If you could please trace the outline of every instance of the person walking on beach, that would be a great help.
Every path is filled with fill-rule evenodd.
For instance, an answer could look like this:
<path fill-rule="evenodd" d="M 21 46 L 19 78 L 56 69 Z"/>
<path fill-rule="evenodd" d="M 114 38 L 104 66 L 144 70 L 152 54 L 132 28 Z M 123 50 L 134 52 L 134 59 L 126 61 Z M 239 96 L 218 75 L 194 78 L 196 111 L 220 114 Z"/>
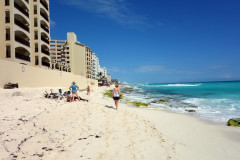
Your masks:
<path fill-rule="evenodd" d="M 120 91 L 118 87 L 120 85 L 116 84 L 115 87 L 112 92 L 112 96 L 114 100 L 116 106 L 116 110 L 118 110 L 118 103 L 120 95 Z"/>
<path fill-rule="evenodd" d="M 87 90 L 87 95 L 90 95 L 90 87 L 88 85 Z"/>
<path fill-rule="evenodd" d="M 75 81 L 73 81 L 71 86 L 69 88 L 70 92 L 72 89 L 72 102 L 74 99 L 74 95 L 76 95 L 77 96 L 79 101 L 80 101 L 80 99 L 77 93 L 77 89 L 78 89 L 80 88 L 76 85 Z"/>

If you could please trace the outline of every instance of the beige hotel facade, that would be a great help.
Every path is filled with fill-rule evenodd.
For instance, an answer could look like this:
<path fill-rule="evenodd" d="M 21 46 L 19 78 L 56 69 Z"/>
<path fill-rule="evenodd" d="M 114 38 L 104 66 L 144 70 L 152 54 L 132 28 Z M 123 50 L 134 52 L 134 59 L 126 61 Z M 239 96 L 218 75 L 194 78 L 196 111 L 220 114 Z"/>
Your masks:
<path fill-rule="evenodd" d="M 49 0 L 1 0 L 0 3 L 0 49 L 0 59 L 1 59 L 21 64 L 33 66 L 41 68 L 47 68 L 51 66 L 51 61 L 49 49 L 51 48 L 49 43 L 50 37 Z"/>
<path fill-rule="evenodd" d="M 77 41 L 77 37 L 75 33 L 71 32 L 67 32 L 67 40 L 50 40 L 50 53 L 52 61 L 52 68 L 56 70 L 61 70 L 69 72 L 72 72 L 73 74 L 83 76 L 87 78 L 92 79 L 92 52 L 91 48 Z M 61 65 L 63 66 L 65 67 L 61 67 Z"/>

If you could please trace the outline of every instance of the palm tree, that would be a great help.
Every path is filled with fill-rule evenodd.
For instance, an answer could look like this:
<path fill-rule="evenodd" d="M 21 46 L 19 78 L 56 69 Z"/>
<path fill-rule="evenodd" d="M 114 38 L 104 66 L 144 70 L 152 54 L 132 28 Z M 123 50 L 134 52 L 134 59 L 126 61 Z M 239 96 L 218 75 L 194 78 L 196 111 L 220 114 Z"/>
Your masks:
<path fill-rule="evenodd" d="M 97 77 L 99 77 L 101 80 L 102 74 L 102 72 L 98 72 Z"/>

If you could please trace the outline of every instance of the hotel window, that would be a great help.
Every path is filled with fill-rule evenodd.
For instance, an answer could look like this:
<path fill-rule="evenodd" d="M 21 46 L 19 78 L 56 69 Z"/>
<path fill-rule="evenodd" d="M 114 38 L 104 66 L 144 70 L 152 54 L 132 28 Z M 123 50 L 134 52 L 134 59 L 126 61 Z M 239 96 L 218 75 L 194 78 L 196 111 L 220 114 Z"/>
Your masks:
<path fill-rule="evenodd" d="M 35 65 L 39 65 L 39 61 L 38 56 L 35 56 Z"/>
<path fill-rule="evenodd" d="M 35 43 L 35 52 L 38 52 L 38 43 Z"/>
<path fill-rule="evenodd" d="M 35 2 L 37 2 L 37 0 L 32 0 Z"/>
<path fill-rule="evenodd" d="M 10 28 L 6 28 L 6 40 L 10 40 Z"/>
<path fill-rule="evenodd" d="M 10 23 L 10 12 L 9 11 L 5 11 L 5 23 Z"/>
<path fill-rule="evenodd" d="M 37 27 L 38 26 L 37 19 L 38 18 L 34 18 L 34 27 Z"/>
<path fill-rule="evenodd" d="M 11 52 L 9 44 L 7 47 L 6 45 L 6 58 L 10 58 L 11 56 Z"/>
<path fill-rule="evenodd" d="M 5 6 L 9 6 L 9 0 L 5 0 Z"/>
<path fill-rule="evenodd" d="M 34 32 L 34 39 L 37 40 L 38 38 L 38 31 L 36 29 Z"/>
<path fill-rule="evenodd" d="M 34 14 L 37 14 L 37 6 L 35 4 L 34 9 Z"/>

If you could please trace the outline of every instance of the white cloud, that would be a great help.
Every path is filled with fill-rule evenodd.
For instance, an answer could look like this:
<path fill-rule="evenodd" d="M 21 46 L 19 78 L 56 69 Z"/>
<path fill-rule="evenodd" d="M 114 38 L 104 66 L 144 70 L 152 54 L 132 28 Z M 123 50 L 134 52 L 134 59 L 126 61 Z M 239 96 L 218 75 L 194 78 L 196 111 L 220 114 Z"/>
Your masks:
<path fill-rule="evenodd" d="M 130 9 L 130 5 L 125 1 L 127 0 L 63 0 L 64 3 L 73 6 L 75 6 L 81 9 L 82 10 L 100 15 L 114 20 L 122 24 L 136 24 L 147 25 L 145 16 L 139 15 L 135 13 Z"/>
<path fill-rule="evenodd" d="M 143 65 L 145 66 L 141 66 L 138 68 L 134 70 L 138 73 L 140 73 L 143 72 L 141 73 L 147 72 L 145 73 L 152 72 L 157 72 L 162 70 L 166 68 L 165 66 L 159 65 Z"/>
<path fill-rule="evenodd" d="M 51 27 L 55 27 L 56 26 L 56 22 L 55 22 L 51 20 L 50 21 L 50 25 Z"/>
<path fill-rule="evenodd" d="M 208 69 L 217 69 L 229 66 L 227 65 L 220 65 L 216 66 L 212 66 L 206 67 Z"/>
<path fill-rule="evenodd" d="M 107 70 L 108 72 L 112 72 L 125 73 L 125 71 L 114 68 L 108 68 Z"/>
<path fill-rule="evenodd" d="M 191 74 L 197 74 L 202 73 L 198 71 L 194 71 L 182 70 L 169 68 L 165 66 L 161 65 L 143 65 L 145 66 L 141 66 L 136 69 L 135 70 L 136 73 L 147 73 L 160 72 L 175 73 Z"/>

